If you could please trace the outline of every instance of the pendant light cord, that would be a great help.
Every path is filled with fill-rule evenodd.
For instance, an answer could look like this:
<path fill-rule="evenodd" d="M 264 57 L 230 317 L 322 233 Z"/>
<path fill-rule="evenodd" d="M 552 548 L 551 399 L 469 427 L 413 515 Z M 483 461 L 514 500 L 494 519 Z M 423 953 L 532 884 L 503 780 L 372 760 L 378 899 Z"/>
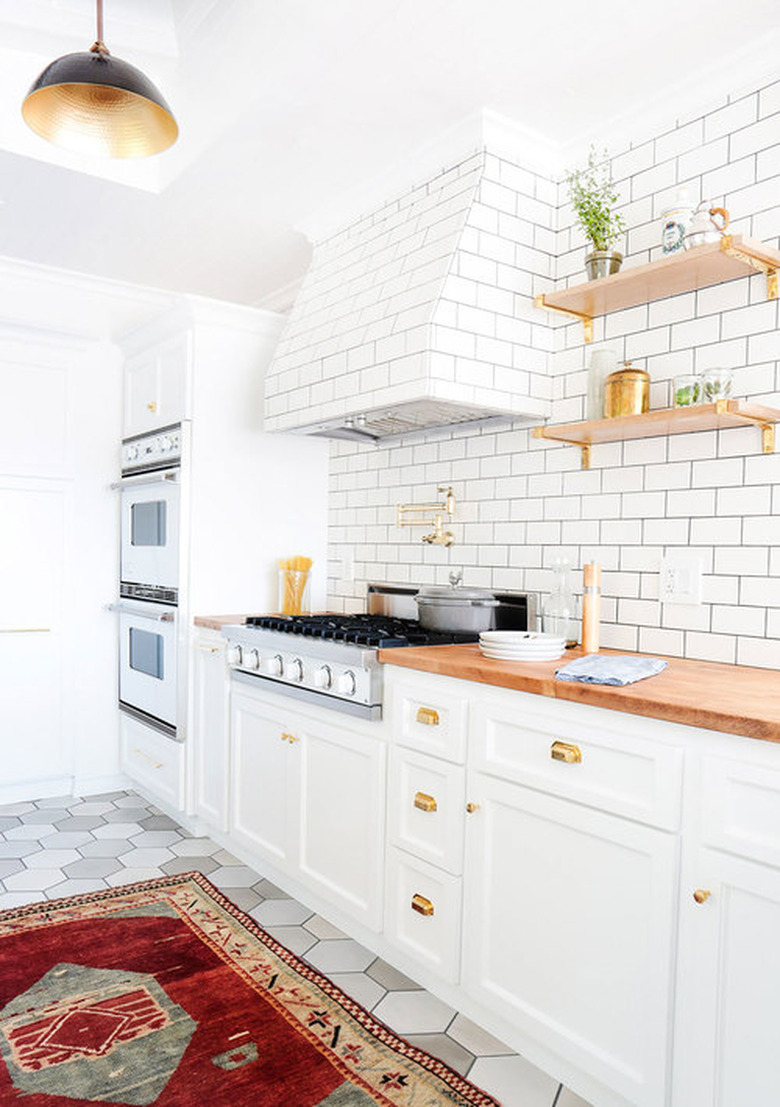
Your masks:
<path fill-rule="evenodd" d="M 104 29 L 103 12 L 103 0 L 96 0 L 96 5 L 97 11 L 96 15 L 97 29 L 97 36 L 95 42 L 90 49 L 91 52 L 108 55 L 110 53 L 103 40 Z"/>

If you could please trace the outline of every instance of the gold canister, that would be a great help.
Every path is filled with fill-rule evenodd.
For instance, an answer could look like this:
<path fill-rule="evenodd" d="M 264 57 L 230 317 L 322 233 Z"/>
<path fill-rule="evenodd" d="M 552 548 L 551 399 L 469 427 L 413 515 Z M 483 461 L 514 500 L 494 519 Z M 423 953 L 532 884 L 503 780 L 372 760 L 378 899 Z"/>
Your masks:
<path fill-rule="evenodd" d="M 633 368 L 627 361 L 623 368 L 609 375 L 605 383 L 605 403 L 604 414 L 606 418 L 643 413 L 649 410 L 649 394 L 650 376 L 645 370 Z"/>

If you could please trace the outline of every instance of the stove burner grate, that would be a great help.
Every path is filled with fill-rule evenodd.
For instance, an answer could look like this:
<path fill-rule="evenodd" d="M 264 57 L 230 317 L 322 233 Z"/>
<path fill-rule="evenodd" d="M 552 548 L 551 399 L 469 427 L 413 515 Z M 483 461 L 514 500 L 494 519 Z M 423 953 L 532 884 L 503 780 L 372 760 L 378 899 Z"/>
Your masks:
<path fill-rule="evenodd" d="M 446 633 L 424 630 L 416 620 L 365 614 L 348 615 L 328 614 L 324 615 L 280 616 L 251 616 L 246 619 L 246 625 L 316 639 L 338 641 L 365 647 L 383 649 L 414 646 L 445 645 L 478 641 L 477 633 Z"/>

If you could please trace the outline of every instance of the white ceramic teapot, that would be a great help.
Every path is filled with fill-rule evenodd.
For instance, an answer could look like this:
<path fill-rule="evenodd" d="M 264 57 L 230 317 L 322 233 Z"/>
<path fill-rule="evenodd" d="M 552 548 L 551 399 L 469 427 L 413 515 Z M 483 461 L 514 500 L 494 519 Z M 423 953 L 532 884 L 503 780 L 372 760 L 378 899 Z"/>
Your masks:
<path fill-rule="evenodd" d="M 717 242 L 723 237 L 729 224 L 730 218 L 728 211 L 724 208 L 711 206 L 709 201 L 702 201 L 696 209 L 684 237 L 684 247 L 688 249 L 708 243 Z"/>

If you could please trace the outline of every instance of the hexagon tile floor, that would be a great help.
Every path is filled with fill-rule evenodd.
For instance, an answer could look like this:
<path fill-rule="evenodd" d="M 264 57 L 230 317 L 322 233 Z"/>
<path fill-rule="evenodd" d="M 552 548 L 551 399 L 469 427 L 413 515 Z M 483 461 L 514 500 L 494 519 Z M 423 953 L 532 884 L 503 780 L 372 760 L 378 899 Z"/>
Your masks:
<path fill-rule="evenodd" d="M 471 1021 L 449 1007 L 291 897 L 207 838 L 196 838 L 136 793 L 118 792 L 83 798 L 64 797 L 0 806 L 0 909 L 94 890 L 184 871 L 199 870 L 284 945 L 311 963 L 401 1035 L 440 1058 L 498 1098 L 505 1107 L 588 1107 L 584 1100 L 562 1086 Z"/>

